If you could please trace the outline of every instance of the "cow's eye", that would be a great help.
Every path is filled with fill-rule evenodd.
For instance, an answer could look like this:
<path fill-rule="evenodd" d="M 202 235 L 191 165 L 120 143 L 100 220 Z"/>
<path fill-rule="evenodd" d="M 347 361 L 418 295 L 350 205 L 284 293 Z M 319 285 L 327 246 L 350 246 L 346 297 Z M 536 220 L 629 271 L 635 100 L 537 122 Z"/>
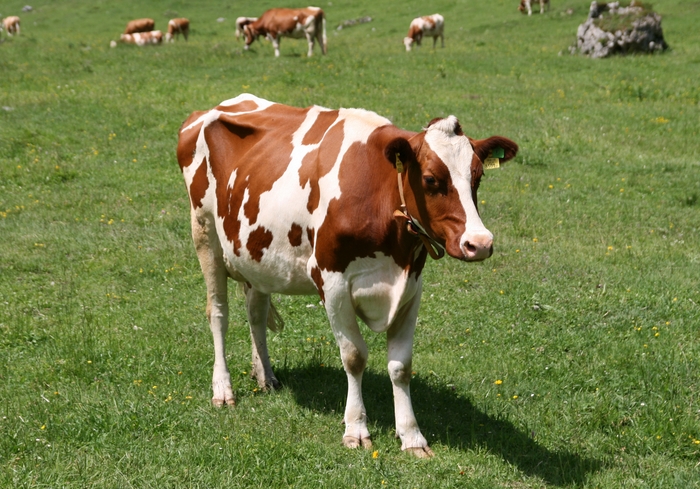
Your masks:
<path fill-rule="evenodd" d="M 437 182 L 436 178 L 430 175 L 428 175 L 423 177 L 424 182 L 426 186 L 433 187 L 437 186 Z"/>

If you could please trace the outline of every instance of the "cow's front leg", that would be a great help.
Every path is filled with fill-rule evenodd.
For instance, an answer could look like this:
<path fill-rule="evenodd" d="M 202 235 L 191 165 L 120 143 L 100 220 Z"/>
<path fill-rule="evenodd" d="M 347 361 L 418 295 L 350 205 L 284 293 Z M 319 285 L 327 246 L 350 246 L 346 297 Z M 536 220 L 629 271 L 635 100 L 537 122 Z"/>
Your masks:
<path fill-rule="evenodd" d="M 213 338 L 215 359 L 213 368 L 212 387 L 213 392 L 212 403 L 216 406 L 235 405 L 235 398 L 232 391 L 230 375 L 225 358 L 225 337 L 228 327 L 227 272 L 223 258 L 223 254 L 214 225 L 203 217 L 199 221 L 194 210 L 190 213 L 193 239 L 205 280 L 207 291 L 207 314 Z"/>
<path fill-rule="evenodd" d="M 367 417 L 362 396 L 362 378 L 368 356 L 368 348 L 360 332 L 350 297 L 343 294 L 342 297 L 330 297 L 326 294 L 326 309 L 333 332 L 340 350 L 341 358 L 348 382 L 348 389 L 346 407 L 344 416 L 345 430 L 343 437 L 343 444 L 350 448 L 364 447 L 368 449 L 372 447 L 371 437 L 367 425 Z"/>
<path fill-rule="evenodd" d="M 244 287 L 246 298 L 247 312 L 250 326 L 252 350 L 252 368 L 251 377 L 257 380 L 258 384 L 263 390 L 278 389 L 280 385 L 273 372 L 271 366 L 266 342 L 267 332 L 266 328 L 270 306 L 270 296 L 246 285 Z"/>
<path fill-rule="evenodd" d="M 428 458 L 434 455 L 418 426 L 412 406 L 409 386 L 412 373 L 412 350 L 414 334 L 421 293 L 418 293 L 395 320 L 392 326 L 387 333 L 388 371 L 392 383 L 395 409 L 396 434 L 402 441 L 402 449 L 420 458 Z"/>
<path fill-rule="evenodd" d="M 280 52 L 279 48 L 280 44 L 280 37 L 270 36 L 269 38 L 272 43 L 273 47 L 274 47 L 275 57 L 279 57 L 280 56 Z"/>

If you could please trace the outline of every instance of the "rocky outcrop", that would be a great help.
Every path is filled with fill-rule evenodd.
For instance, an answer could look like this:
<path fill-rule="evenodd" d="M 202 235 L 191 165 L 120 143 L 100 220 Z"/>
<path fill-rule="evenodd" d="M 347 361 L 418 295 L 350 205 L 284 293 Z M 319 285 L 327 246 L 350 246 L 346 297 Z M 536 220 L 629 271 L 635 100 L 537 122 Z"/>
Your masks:
<path fill-rule="evenodd" d="M 664 39 L 661 24 L 661 16 L 649 10 L 647 6 L 638 1 L 633 0 L 628 6 L 621 6 L 619 2 L 605 3 L 591 2 L 588 19 L 578 27 L 577 36 L 577 45 L 570 48 L 571 52 L 579 52 L 594 58 L 601 58 L 616 54 L 643 53 L 652 53 L 665 50 L 668 46 Z"/>

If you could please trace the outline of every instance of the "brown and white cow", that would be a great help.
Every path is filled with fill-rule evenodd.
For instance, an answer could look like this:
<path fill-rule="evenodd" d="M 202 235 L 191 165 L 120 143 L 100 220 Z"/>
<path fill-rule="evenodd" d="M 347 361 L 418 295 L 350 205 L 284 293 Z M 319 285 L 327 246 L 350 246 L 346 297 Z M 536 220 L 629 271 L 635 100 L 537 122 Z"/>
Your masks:
<path fill-rule="evenodd" d="M 182 34 L 186 42 L 188 38 L 190 22 L 187 18 L 175 18 L 170 20 L 168 24 L 168 29 L 165 38 L 166 42 L 173 42 L 175 36 Z"/>
<path fill-rule="evenodd" d="M 543 14 L 546 6 L 549 11 L 550 1 L 548 0 L 520 0 L 520 4 L 518 8 L 524 15 L 527 12 L 528 15 L 532 15 L 532 11 L 531 4 L 537 2 L 540 6 L 540 14 Z"/>
<path fill-rule="evenodd" d="M 140 19 L 136 19 L 128 22 L 126 27 L 123 34 L 131 34 L 145 32 L 152 32 L 155 28 L 155 20 L 148 18 L 144 18 Z"/>
<path fill-rule="evenodd" d="M 323 302 L 340 352 L 348 383 L 343 442 L 347 447 L 372 447 L 360 385 L 369 352 L 358 325 L 358 317 L 374 332 L 387 334 L 388 370 L 394 393 L 396 431 L 404 449 L 424 458 L 433 454 L 419 428 L 411 404 L 409 386 L 412 369 L 412 346 L 422 288 L 422 271 L 428 254 L 439 258 L 444 252 L 461 261 L 480 261 L 492 255 L 493 236 L 482 223 L 477 207 L 477 193 L 485 159 L 494 151 L 506 162 L 516 154 L 518 146 L 500 135 L 477 141 L 464 135 L 455 116 L 433 120 L 420 134 L 400 129 L 378 114 L 360 109 L 294 108 L 243 94 L 208 111 L 192 113 L 180 129 L 177 156 L 189 195 L 193 239 L 207 287 L 207 313 L 214 339 L 213 404 L 236 404 L 225 356 L 225 335 L 228 325 L 227 278 L 244 284 L 252 343 L 252 375 L 264 390 L 280 386 L 271 368 L 266 341 L 266 325 L 276 313 L 269 294 L 318 294 Z"/>
<path fill-rule="evenodd" d="M 8 36 L 11 36 L 15 34 L 20 35 L 20 18 L 17 16 L 9 16 L 3 19 L 3 26 L 6 31 Z"/>
<path fill-rule="evenodd" d="M 423 37 L 433 37 L 433 48 L 435 48 L 438 36 L 441 40 L 442 47 L 444 48 L 444 19 L 442 15 L 438 14 L 420 17 L 413 19 L 410 25 L 408 34 L 403 41 L 407 51 L 411 51 L 413 43 L 420 46 Z"/>
<path fill-rule="evenodd" d="M 280 56 L 279 45 L 281 37 L 300 38 L 306 38 L 308 45 L 308 56 L 312 57 L 315 38 L 319 42 L 323 54 L 327 54 L 326 22 L 323 10 L 317 7 L 308 7 L 299 9 L 276 8 L 268 10 L 258 19 L 247 24 L 244 28 L 245 38 L 245 49 L 247 50 L 254 40 L 261 36 L 265 36 L 272 42 L 276 57 Z"/>
<path fill-rule="evenodd" d="M 120 40 L 124 43 L 130 44 L 134 44 L 138 46 L 153 45 L 157 45 L 162 43 L 163 39 L 163 34 L 159 29 L 154 31 L 146 32 L 141 32 L 130 34 L 122 34 Z"/>
<path fill-rule="evenodd" d="M 257 17 L 238 17 L 235 22 L 236 27 L 235 32 L 236 39 L 243 37 L 245 40 L 245 26 L 257 20 Z"/>

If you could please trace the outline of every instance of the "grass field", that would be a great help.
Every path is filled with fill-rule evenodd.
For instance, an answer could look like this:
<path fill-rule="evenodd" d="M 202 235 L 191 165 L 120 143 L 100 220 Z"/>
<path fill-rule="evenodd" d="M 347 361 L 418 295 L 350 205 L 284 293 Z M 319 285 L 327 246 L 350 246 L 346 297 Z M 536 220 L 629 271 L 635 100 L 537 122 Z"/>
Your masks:
<path fill-rule="evenodd" d="M 556 0 L 546 15 L 521 16 L 515 0 L 436 0 L 427 10 L 421 1 L 362 0 L 321 3 L 328 17 L 329 55 L 306 58 L 305 42 L 283 39 L 278 60 L 269 42 L 257 42 L 248 53 L 234 37 L 233 19 L 258 14 L 271 6 L 299 6 L 286 0 L 250 2 L 199 1 L 42 1 L 23 14 L 24 1 L 4 0 L 0 16 L 21 15 L 22 35 L 0 41 L 0 487 L 253 487 L 700 488 L 700 76 L 700 0 L 656 0 L 670 50 L 662 55 L 593 60 L 567 54 L 589 6 L 586 0 Z M 482 218 L 497 240 L 492 259 L 469 265 L 449 259 L 428 263 L 414 352 L 412 394 L 418 420 L 437 457 L 423 462 L 402 453 L 393 433 L 393 408 L 384 337 L 366 333 L 371 356 L 363 387 L 376 453 L 341 446 L 346 383 L 339 355 L 317 297 L 274 297 L 287 328 L 269 340 L 276 373 L 286 389 L 263 395 L 249 378 L 250 348 L 242 297 L 233 294 L 228 358 L 239 406 L 221 411 L 210 406 L 213 351 L 205 313 L 205 289 L 189 233 L 188 200 L 175 156 L 178 127 L 191 111 L 205 109 L 245 91 L 294 106 L 365 107 L 392 119 L 397 126 L 416 131 L 434 117 L 456 114 L 467 134 L 478 139 L 499 133 L 516 141 L 522 149 L 514 161 L 486 174 L 480 189 Z M 170 17 L 187 16 L 192 22 L 190 41 L 155 47 L 109 46 L 129 19 L 150 16 L 162 30 Z M 412 17 L 436 12 L 446 18 L 446 47 L 405 52 L 401 41 Z M 373 22 L 337 31 L 340 21 L 370 15 Z"/>

